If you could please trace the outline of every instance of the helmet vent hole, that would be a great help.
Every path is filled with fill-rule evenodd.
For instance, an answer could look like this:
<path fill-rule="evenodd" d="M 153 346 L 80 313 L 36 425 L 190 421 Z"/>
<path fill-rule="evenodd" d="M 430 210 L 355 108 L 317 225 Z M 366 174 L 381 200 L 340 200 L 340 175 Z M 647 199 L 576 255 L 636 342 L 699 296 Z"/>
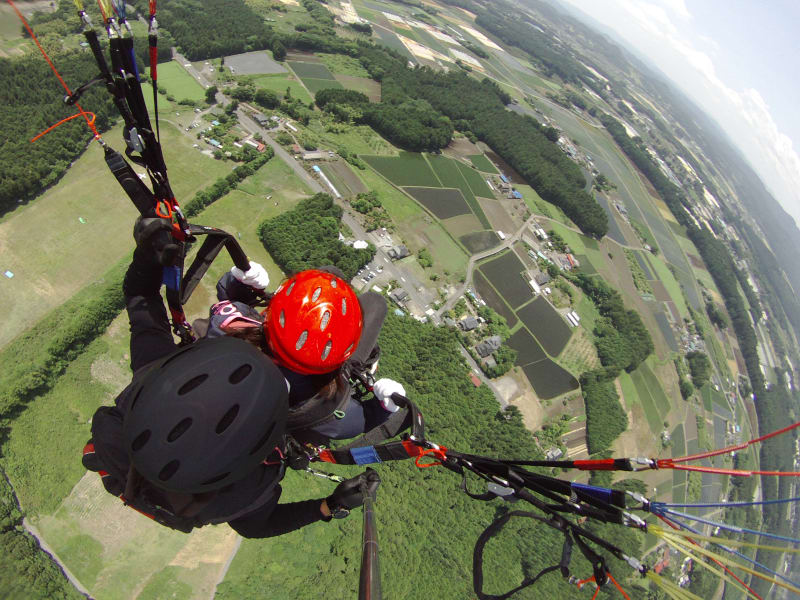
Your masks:
<path fill-rule="evenodd" d="M 282 328 L 285 327 L 285 313 L 282 309 L 279 315 L 279 323 Z"/>
<path fill-rule="evenodd" d="M 203 486 L 205 486 L 213 484 L 223 480 L 230 475 L 230 472 L 225 472 L 205 481 L 200 484 Z"/>
<path fill-rule="evenodd" d="M 208 374 L 201 374 L 191 379 L 180 387 L 178 391 L 178 395 L 184 395 L 190 392 L 199 386 L 208 378 Z"/>
<path fill-rule="evenodd" d="M 346 315 L 347 311 L 347 303 L 345 298 L 342 298 L 342 302 L 341 307 L 342 315 Z"/>
<path fill-rule="evenodd" d="M 335 288 L 337 287 L 337 283 L 336 279 L 331 279 L 330 283 L 331 287 Z"/>
<path fill-rule="evenodd" d="M 151 430 L 144 430 L 135 438 L 131 445 L 131 449 L 135 452 L 140 450 L 148 441 L 151 435 Z"/>
<path fill-rule="evenodd" d="M 301 350 L 304 345 L 306 342 L 308 336 L 308 332 L 309 331 L 305 330 L 300 334 L 296 343 L 295 348 L 297 351 Z"/>
<path fill-rule="evenodd" d="M 320 328 L 323 332 L 325 330 L 330 320 L 331 315 L 330 311 L 326 310 L 323 314 L 321 319 Z"/>
<path fill-rule="evenodd" d="M 243 364 L 234 371 L 229 377 L 229 383 L 233 384 L 237 384 L 244 380 L 252 371 L 252 366 L 249 364 Z"/>
<path fill-rule="evenodd" d="M 274 421 L 270 426 L 265 434 L 261 437 L 257 443 L 250 452 L 249 454 L 252 455 L 256 454 L 268 442 L 271 437 L 276 426 Z"/>
<path fill-rule="evenodd" d="M 166 481 L 170 479 L 178 470 L 180 466 L 180 461 L 176 460 L 172 460 L 164 466 L 161 470 L 158 475 L 158 479 L 161 481 Z"/>
<path fill-rule="evenodd" d="M 167 437 L 167 442 L 173 442 L 179 438 L 191 427 L 192 423 L 192 418 L 188 417 L 180 421 L 170 432 Z"/>
<path fill-rule="evenodd" d="M 323 361 L 327 359 L 330 353 L 332 347 L 332 343 L 330 339 L 329 341 L 328 339 L 321 355 L 321 360 L 324 360 Z"/>
<path fill-rule="evenodd" d="M 321 287 L 317 287 L 312 294 L 312 299 L 311 297 L 312 302 L 316 302 L 319 298 L 322 292 Z"/>
<path fill-rule="evenodd" d="M 230 408 L 220 420 L 217 425 L 215 430 L 217 434 L 222 434 L 233 422 L 238 414 L 239 410 L 239 405 L 237 404 Z"/>
<path fill-rule="evenodd" d="M 294 281 L 287 287 L 286 294 L 288 297 L 291 293 L 294 287 L 296 282 Z"/>

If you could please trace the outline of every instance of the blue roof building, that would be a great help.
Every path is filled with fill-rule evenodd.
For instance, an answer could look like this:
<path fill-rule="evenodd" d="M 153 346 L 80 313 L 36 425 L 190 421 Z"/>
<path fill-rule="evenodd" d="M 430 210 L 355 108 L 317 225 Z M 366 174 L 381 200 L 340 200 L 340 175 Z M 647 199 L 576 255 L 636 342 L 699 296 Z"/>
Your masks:
<path fill-rule="evenodd" d="M 521 199 L 523 198 L 521 193 L 515 190 L 512 192 L 513 198 L 517 199 Z"/>
<path fill-rule="evenodd" d="M 505 175 L 501 174 L 500 175 L 501 180 L 505 183 L 510 183 L 510 181 Z"/>
<path fill-rule="evenodd" d="M 219 126 L 220 124 L 220 122 L 216 120 L 214 120 L 213 122 L 212 120 L 212 125 L 215 126 Z"/>

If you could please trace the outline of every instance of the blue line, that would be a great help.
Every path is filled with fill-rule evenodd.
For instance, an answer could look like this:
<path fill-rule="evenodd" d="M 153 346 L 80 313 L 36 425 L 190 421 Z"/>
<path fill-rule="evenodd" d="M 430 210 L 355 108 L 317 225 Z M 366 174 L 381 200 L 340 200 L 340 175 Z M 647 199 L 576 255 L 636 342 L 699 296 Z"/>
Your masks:
<path fill-rule="evenodd" d="M 800 583 L 794 581 L 783 576 L 775 571 L 756 561 L 738 551 L 728 547 L 719 542 L 711 542 L 715 545 L 730 553 L 735 555 L 779 578 L 786 582 L 800 588 Z M 676 519 L 670 519 L 680 526 L 697 535 L 704 535 L 700 531 Z"/>
<path fill-rule="evenodd" d="M 676 515 L 689 520 L 699 522 L 737 533 L 748 533 L 788 542 L 795 544 L 800 544 L 800 539 L 792 538 L 745 528 L 731 526 L 727 524 L 710 520 L 665 508 L 660 514 L 668 513 L 666 514 Z M 651 506 L 651 512 L 659 515 L 659 511 L 653 511 Z"/>
<path fill-rule="evenodd" d="M 781 503 L 796 502 L 800 501 L 800 497 L 796 497 L 795 498 L 768 500 L 764 501 L 736 502 L 717 503 L 695 504 L 689 503 L 683 504 L 656 502 L 652 502 L 650 506 L 667 507 L 683 507 L 706 508 L 722 507 L 723 508 L 739 506 L 746 506 L 765 505 Z"/>

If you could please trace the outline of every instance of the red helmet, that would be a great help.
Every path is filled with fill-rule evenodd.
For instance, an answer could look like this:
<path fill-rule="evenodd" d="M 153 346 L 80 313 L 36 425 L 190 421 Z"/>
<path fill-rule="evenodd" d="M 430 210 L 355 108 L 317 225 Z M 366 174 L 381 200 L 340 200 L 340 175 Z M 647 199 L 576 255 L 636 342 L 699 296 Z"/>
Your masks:
<path fill-rule="evenodd" d="M 265 316 L 265 331 L 268 345 L 276 362 L 296 372 L 304 374 L 322 374 L 336 370 L 350 357 L 357 348 L 362 329 L 362 314 L 360 305 L 355 293 L 345 281 L 329 273 L 317 270 L 307 270 L 299 273 L 285 281 L 276 291 L 268 306 Z"/>

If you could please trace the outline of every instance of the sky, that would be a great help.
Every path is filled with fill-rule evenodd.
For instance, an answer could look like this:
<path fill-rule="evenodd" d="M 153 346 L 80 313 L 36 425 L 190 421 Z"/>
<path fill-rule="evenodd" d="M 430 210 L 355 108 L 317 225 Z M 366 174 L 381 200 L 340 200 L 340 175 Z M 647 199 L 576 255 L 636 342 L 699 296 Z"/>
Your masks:
<path fill-rule="evenodd" d="M 691 98 L 721 125 L 758 173 L 775 197 L 800 226 L 800 118 L 797 104 L 800 97 L 800 35 L 800 0 L 559 0 L 573 6 L 614 31 L 637 53 L 656 65 Z"/>

